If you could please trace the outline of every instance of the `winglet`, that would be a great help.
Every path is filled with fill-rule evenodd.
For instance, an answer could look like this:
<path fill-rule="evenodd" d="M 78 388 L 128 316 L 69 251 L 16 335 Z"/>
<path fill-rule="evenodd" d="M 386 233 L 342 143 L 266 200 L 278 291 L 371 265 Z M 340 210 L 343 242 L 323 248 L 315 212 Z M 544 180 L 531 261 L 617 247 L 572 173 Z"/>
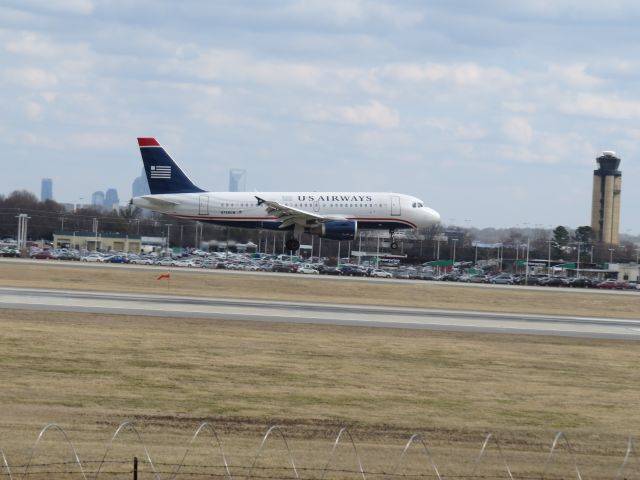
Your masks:
<path fill-rule="evenodd" d="M 260 198 L 261 197 L 255 196 L 255 198 L 256 198 L 258 202 L 258 206 L 259 206 L 265 203 L 265 200 Z"/>

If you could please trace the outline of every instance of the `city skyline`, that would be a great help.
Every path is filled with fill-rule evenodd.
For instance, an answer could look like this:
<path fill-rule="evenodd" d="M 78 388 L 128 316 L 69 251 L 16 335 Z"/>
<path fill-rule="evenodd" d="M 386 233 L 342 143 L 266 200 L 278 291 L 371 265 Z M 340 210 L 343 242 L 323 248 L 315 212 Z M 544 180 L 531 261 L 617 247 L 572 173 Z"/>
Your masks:
<path fill-rule="evenodd" d="M 620 233 L 640 234 L 640 220 L 633 207 L 640 202 L 640 93 L 636 90 L 639 4 L 623 0 L 611 3 L 543 2 L 449 2 L 328 0 L 320 2 L 273 1 L 207 5 L 145 0 L 127 5 L 89 0 L 40 2 L 11 0 L 0 6 L 0 85 L 0 98 L 6 107 L 0 123 L 0 144 L 7 159 L 30 169 L 14 169 L 0 178 L 0 194 L 23 189 L 37 193 L 41 177 L 53 178 L 59 202 L 75 203 L 106 184 L 127 193 L 140 168 L 136 136 L 156 136 L 190 177 L 202 179 L 202 189 L 225 191 L 231 167 L 252 171 L 246 189 L 263 191 L 324 190 L 394 191 L 417 196 L 442 214 L 443 223 L 479 227 L 528 225 L 590 225 L 592 174 L 601 151 L 612 150 L 624 159 L 625 183 L 621 198 Z"/>

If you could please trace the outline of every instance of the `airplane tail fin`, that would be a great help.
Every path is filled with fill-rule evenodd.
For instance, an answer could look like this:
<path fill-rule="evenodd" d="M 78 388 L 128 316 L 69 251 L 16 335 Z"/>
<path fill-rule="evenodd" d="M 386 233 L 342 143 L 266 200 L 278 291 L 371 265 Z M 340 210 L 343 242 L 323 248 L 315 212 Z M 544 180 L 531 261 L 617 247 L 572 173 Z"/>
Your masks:
<path fill-rule="evenodd" d="M 138 142 L 140 149 L 146 176 L 151 194 L 194 193 L 205 191 L 193 184 L 159 143 L 153 138 L 138 138 Z"/>

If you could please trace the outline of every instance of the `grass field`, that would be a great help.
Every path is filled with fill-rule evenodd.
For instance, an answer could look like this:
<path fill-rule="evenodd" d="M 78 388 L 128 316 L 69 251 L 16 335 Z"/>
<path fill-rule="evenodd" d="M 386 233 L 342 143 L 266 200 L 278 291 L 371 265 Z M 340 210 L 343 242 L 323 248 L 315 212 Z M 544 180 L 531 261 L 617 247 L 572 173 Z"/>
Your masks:
<path fill-rule="evenodd" d="M 469 473 L 486 432 L 496 432 L 515 476 L 539 475 L 555 432 L 565 431 L 577 450 L 584 478 L 613 478 L 625 452 L 626 436 L 640 432 L 639 348 L 636 342 L 340 327 L 0 310 L 0 444 L 12 464 L 24 463 L 38 431 L 49 422 L 61 423 L 77 446 L 81 459 L 100 459 L 110 435 L 121 421 L 133 420 L 148 443 L 152 457 L 167 463 L 177 463 L 190 436 L 201 422 L 209 421 L 217 427 L 232 465 L 249 465 L 269 424 L 283 425 L 299 466 L 321 470 L 340 426 L 350 426 L 366 469 L 389 472 L 411 432 L 425 435 L 444 477 Z M 107 271 L 33 266 L 22 272 L 2 267 L 2 284 L 92 289 L 158 292 L 153 273 L 112 269 Z M 173 286 L 176 293 L 218 296 L 252 296 L 263 298 L 283 285 L 280 279 L 253 277 L 185 275 L 184 284 L 178 273 Z M 311 283 L 312 300 L 362 303 L 370 286 L 358 282 L 327 283 L 320 287 Z M 36 460 L 70 458 L 57 433 L 51 432 Z M 281 440 L 269 443 L 261 466 L 284 466 L 287 462 Z M 142 452 L 129 431 L 109 457 L 128 459 Z M 435 306 L 453 292 L 418 286 L 424 294 L 409 305 Z M 220 463 L 215 451 L 200 441 L 187 463 Z M 347 445 L 341 446 L 334 465 L 353 470 L 356 461 Z M 558 475 L 574 475 L 566 449 L 551 468 Z M 404 472 L 429 471 L 413 448 Z M 388 297 L 374 296 L 376 304 L 404 304 L 403 291 L 393 291 Z M 499 470 L 500 460 L 492 447 L 483 475 Z M 297 300 L 312 280 L 300 279 L 292 289 Z M 530 300 L 535 307 L 561 295 L 550 291 L 544 299 Z M 318 470 L 304 470 L 302 476 L 319 478 Z M 617 296 L 628 302 L 637 301 L 635 297 Z M 503 304 L 499 298 L 485 308 Z M 371 286 L 389 291 L 387 284 Z M 635 459 L 635 477 L 640 468 Z"/>
<path fill-rule="evenodd" d="M 195 272 L 187 269 L 173 269 L 170 290 L 166 281 L 157 281 L 156 277 L 164 270 L 137 268 L 103 268 L 86 265 L 74 265 L 46 262 L 22 265 L 0 261 L 0 286 L 13 286 L 43 288 L 61 288 L 118 292 L 135 292 L 237 298 L 243 298 L 418 307 L 483 311 L 633 318 L 640 318 L 640 294 L 619 295 L 615 292 L 585 291 L 552 288 L 534 290 L 517 287 L 503 288 L 486 288 L 479 286 L 451 285 L 445 282 L 372 282 L 326 277 L 310 279 L 303 275 L 247 275 L 216 271 Z"/>

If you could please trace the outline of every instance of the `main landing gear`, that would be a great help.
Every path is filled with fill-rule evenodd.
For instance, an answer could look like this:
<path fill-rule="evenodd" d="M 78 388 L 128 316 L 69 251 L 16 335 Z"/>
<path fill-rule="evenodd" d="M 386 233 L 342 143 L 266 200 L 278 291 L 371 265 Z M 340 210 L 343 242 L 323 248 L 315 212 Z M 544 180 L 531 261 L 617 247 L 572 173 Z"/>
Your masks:
<path fill-rule="evenodd" d="M 390 238 L 390 248 L 392 251 L 398 249 L 398 245 L 394 238 L 394 233 L 396 232 L 392 229 L 389 230 Z"/>
<path fill-rule="evenodd" d="M 291 251 L 296 251 L 298 250 L 300 246 L 300 242 L 294 237 L 288 237 L 285 242 L 285 244 L 286 250 Z"/>

